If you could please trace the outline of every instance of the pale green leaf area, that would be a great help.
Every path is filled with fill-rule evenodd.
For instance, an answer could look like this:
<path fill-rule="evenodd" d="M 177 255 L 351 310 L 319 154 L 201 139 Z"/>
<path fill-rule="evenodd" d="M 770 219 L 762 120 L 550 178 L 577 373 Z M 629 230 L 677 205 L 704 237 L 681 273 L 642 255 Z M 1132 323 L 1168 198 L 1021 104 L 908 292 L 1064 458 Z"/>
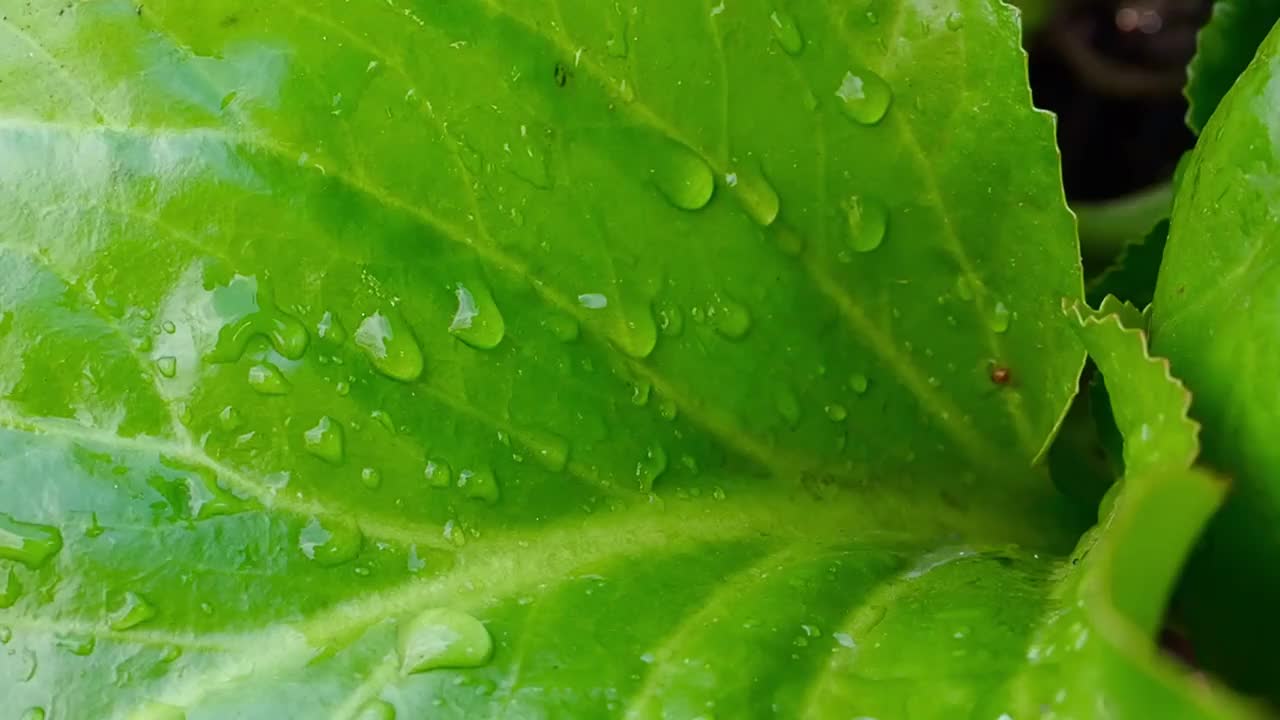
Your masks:
<path fill-rule="evenodd" d="M 1155 351 L 1167 356 L 1195 395 L 1193 415 L 1204 424 L 1205 459 L 1235 478 L 1231 500 L 1212 526 L 1191 568 L 1185 595 L 1191 636 L 1207 666 L 1230 674 L 1249 690 L 1277 697 L 1271 661 L 1280 629 L 1258 620 L 1280 603 L 1280 573 L 1272 559 L 1280 547 L 1280 450 L 1274 438 L 1280 412 L 1274 400 L 1280 386 L 1273 371 L 1280 291 L 1276 213 L 1280 173 L 1280 149 L 1275 144 L 1280 86 L 1280 36 L 1272 33 L 1208 122 L 1179 187 L 1153 307 L 1152 332 Z"/>
<path fill-rule="evenodd" d="M 1151 638 L 1180 558 L 1219 496 L 1179 455 L 1170 481 L 1116 501 L 1085 561 L 1069 552 L 1081 528 L 1032 465 L 1075 391 L 1082 346 L 1060 302 L 1083 294 L 1072 220 L 1063 200 L 1051 120 L 1031 109 L 1015 12 L 989 2 L 715 3 L 490 2 L 0 2 L 0 605 L 2 711 L 72 718 L 1029 718 L 1053 708 L 1084 718 L 1089 698 L 1113 698 L 1116 718 L 1177 701 L 1193 717 L 1228 713 L 1227 704 L 1160 660 Z M 1105 539 L 1134 533 L 1169 548 L 1141 585 L 1115 585 L 1148 546 Z M 1179 510 L 1154 530 L 1135 509 L 1158 501 Z"/>

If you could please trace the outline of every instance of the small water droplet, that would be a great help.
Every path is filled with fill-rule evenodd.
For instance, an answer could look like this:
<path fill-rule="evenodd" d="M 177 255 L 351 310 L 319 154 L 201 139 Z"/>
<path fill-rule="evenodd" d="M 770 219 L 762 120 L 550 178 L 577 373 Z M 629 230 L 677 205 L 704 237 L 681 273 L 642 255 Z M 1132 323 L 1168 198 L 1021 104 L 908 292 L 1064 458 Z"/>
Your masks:
<path fill-rule="evenodd" d="M 647 405 L 651 394 L 652 384 L 646 379 L 641 378 L 633 381 L 631 385 L 631 394 L 630 398 L 633 405 L 640 407 Z"/>
<path fill-rule="evenodd" d="M 336 566 L 347 562 L 358 556 L 363 544 L 363 535 L 358 526 L 329 519 L 323 525 L 318 518 L 312 517 L 299 533 L 298 546 L 304 556 L 326 567 Z"/>
<path fill-rule="evenodd" d="M 361 480 L 362 484 L 371 489 L 375 489 L 381 486 L 382 479 L 381 474 L 377 469 L 370 467 L 366 467 L 361 470 Z"/>
<path fill-rule="evenodd" d="M 966 275 L 958 275 L 955 284 L 955 294 L 962 300 L 971 302 L 974 298 L 974 294 L 972 284 Z"/>
<path fill-rule="evenodd" d="M 849 383 L 850 388 L 857 394 L 862 394 L 866 392 L 869 386 L 869 381 L 866 375 L 860 373 L 856 373 L 850 376 Z"/>
<path fill-rule="evenodd" d="M 892 90 L 885 80 L 870 70 L 862 68 L 848 70 L 835 93 L 836 97 L 841 100 L 844 113 L 855 122 L 866 125 L 873 125 L 881 121 L 887 112 L 892 101 Z"/>
<path fill-rule="evenodd" d="M 315 426 L 305 431 L 303 435 L 305 449 L 314 456 L 332 464 L 341 464 L 344 459 L 344 435 L 342 425 L 337 421 L 327 416 L 322 416 Z"/>
<path fill-rule="evenodd" d="M 677 336 L 683 331 L 683 314 L 678 306 L 673 303 L 658 303 L 656 310 L 657 328 L 662 334 L 668 336 Z"/>
<path fill-rule="evenodd" d="M 411 330 L 393 310 L 386 313 L 377 312 L 365 317 L 355 332 L 354 341 L 366 354 L 377 371 L 395 380 L 410 382 L 421 376 L 425 363 L 420 347 Z"/>
<path fill-rule="evenodd" d="M 499 345 L 505 334 L 505 322 L 487 286 L 483 282 L 471 281 L 468 286 L 460 282 L 456 284 L 457 308 L 448 331 L 467 344 L 478 349 L 490 349 Z"/>
<path fill-rule="evenodd" d="M 398 647 L 402 663 L 401 672 L 406 675 L 441 668 L 468 668 L 481 666 L 488 662 L 492 652 L 492 639 L 486 627 L 471 615 L 449 608 L 433 608 L 423 612 L 405 623 L 400 629 Z"/>
<path fill-rule="evenodd" d="M 585 293 L 577 296 L 580 305 L 588 309 L 597 310 L 606 308 L 608 305 L 608 299 L 604 294 L 598 293 Z"/>
<path fill-rule="evenodd" d="M 957 31 L 963 28 L 964 24 L 964 19 L 962 14 L 956 10 L 946 15 L 945 24 L 948 30 Z"/>
<path fill-rule="evenodd" d="M 338 317 L 331 311 L 325 311 L 317 324 L 316 331 L 319 338 L 324 341 L 337 345 L 341 345 L 347 339 L 347 333 L 345 328 Z"/>
<path fill-rule="evenodd" d="M 658 149 L 653 156 L 654 165 L 651 171 L 653 181 L 665 198 L 675 207 L 686 210 L 699 210 L 708 204 L 715 190 L 715 180 L 713 172 L 701 156 L 688 147 L 673 141 L 668 141 L 665 148 Z"/>
<path fill-rule="evenodd" d="M 24 589 L 14 568 L 10 568 L 0 576 L 0 609 L 6 609 L 12 607 L 18 600 L 21 596 Z"/>
<path fill-rule="evenodd" d="M 374 420 L 386 430 L 392 434 L 396 434 L 397 430 L 394 422 L 389 413 L 383 410 L 375 410 L 370 413 L 370 417 Z"/>
<path fill-rule="evenodd" d="M 500 497 L 500 489 L 492 470 L 486 467 L 479 467 L 474 469 L 464 469 L 458 473 L 457 486 L 463 490 L 467 497 L 480 500 L 489 503 L 496 503 Z"/>
<path fill-rule="evenodd" d="M 713 488 L 712 495 L 713 499 L 718 501 L 722 501 L 726 499 L 727 495 L 723 488 L 717 486 Z"/>
<path fill-rule="evenodd" d="M 708 318 L 719 333 L 728 339 L 737 340 L 745 336 L 751 327 L 751 317 L 747 308 L 723 294 L 717 293 L 706 311 Z"/>
<path fill-rule="evenodd" d="M 836 403 L 825 405 L 824 410 L 828 418 L 834 422 L 839 422 L 845 420 L 847 417 L 847 410 L 843 405 Z"/>
<path fill-rule="evenodd" d="M 176 325 L 173 321 L 165 320 L 161 326 L 163 331 L 167 334 L 174 334 L 176 331 Z"/>
<path fill-rule="evenodd" d="M 11 628 L 6 625 L 0 625 L 0 644 L 8 644 L 12 639 L 13 634 Z"/>
<path fill-rule="evenodd" d="M 428 461 L 424 471 L 424 476 L 428 484 L 433 487 L 442 488 L 450 486 L 452 482 L 452 472 L 450 466 L 445 460 L 436 458 Z"/>
<path fill-rule="evenodd" d="M 336 383 L 335 390 L 338 395 L 344 397 L 348 395 L 350 391 L 350 383 L 344 380 Z"/>
<path fill-rule="evenodd" d="M 775 10 L 770 17 L 773 33 L 775 38 L 786 53 L 794 56 L 800 54 L 804 47 L 803 37 L 796 23 L 791 15 L 785 11 Z"/>
<path fill-rule="evenodd" d="M 734 174 L 735 180 L 733 194 L 747 213 L 755 222 L 763 227 L 768 227 L 775 221 L 780 210 L 780 199 L 775 189 L 761 172 L 743 170 Z"/>
<path fill-rule="evenodd" d="M 219 413 L 218 418 L 220 427 L 225 431 L 232 432 L 240 428 L 242 424 L 242 419 L 238 410 L 232 406 L 225 406 Z"/>
<path fill-rule="evenodd" d="M 1010 323 L 1010 311 L 1003 301 L 997 301 L 991 310 L 988 317 L 988 325 L 991 330 L 996 333 L 1003 333 L 1008 330 Z"/>
<path fill-rule="evenodd" d="M 269 363 L 260 363 L 250 367 L 248 371 L 248 382 L 251 388 L 259 394 L 268 395 L 282 395 L 290 393 L 291 385 L 280 370 L 275 366 Z"/>
<path fill-rule="evenodd" d="M 663 420 L 672 421 L 678 416 L 678 406 L 673 398 L 665 397 L 660 397 L 657 404 L 659 415 Z"/>
<path fill-rule="evenodd" d="M 865 196 L 851 196 L 844 203 L 849 230 L 848 246 L 856 252 L 869 252 L 879 247 L 885 237 L 888 218 L 888 209 L 883 203 L 871 197 Z"/>
<path fill-rule="evenodd" d="M 21 717 L 21 720 L 45 720 L 46 716 L 46 711 L 41 707 L 31 707 L 24 711 Z"/>
<path fill-rule="evenodd" d="M 92 654 L 96 646 L 96 637 L 92 635 L 65 634 L 56 636 L 55 643 L 58 647 L 67 651 L 77 656 L 86 657 Z"/>
<path fill-rule="evenodd" d="M 130 591 L 125 593 L 122 603 L 112 614 L 109 626 L 113 631 L 122 631 L 132 628 L 153 618 L 157 613 L 156 609 L 142 596 Z"/>
<path fill-rule="evenodd" d="M 62 535 L 58 528 L 52 526 L 19 521 L 5 513 L 0 513 L 0 558 L 17 561 L 30 568 L 40 568 L 62 549 L 63 543 Z"/>
<path fill-rule="evenodd" d="M 163 356 L 156 359 L 155 363 L 158 371 L 163 377 L 170 378 L 175 377 L 177 368 L 177 359 L 173 356 Z"/>
<path fill-rule="evenodd" d="M 382 700 L 375 699 L 368 702 L 361 708 L 355 718 L 355 720 L 395 720 L 396 714 L 394 706 Z"/>
<path fill-rule="evenodd" d="M 788 426 L 794 428 L 798 424 L 801 413 L 801 409 L 798 400 L 793 392 L 790 389 L 784 388 L 778 392 L 776 399 L 776 406 L 780 415 Z"/>
<path fill-rule="evenodd" d="M 655 481 L 666 471 L 668 462 L 666 451 L 661 445 L 653 444 L 647 448 L 645 454 L 636 464 L 635 474 L 641 490 L 645 492 L 652 491 Z"/>

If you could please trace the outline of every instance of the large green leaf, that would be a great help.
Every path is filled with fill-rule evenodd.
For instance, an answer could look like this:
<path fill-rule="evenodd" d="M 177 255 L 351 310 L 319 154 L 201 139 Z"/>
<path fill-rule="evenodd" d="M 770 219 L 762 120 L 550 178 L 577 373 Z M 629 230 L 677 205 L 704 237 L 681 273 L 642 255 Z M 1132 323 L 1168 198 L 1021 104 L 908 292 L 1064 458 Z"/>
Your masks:
<path fill-rule="evenodd" d="M 1077 530 L 1040 472 L 1030 470 L 1074 390 L 1082 355 L 1060 298 L 1081 296 L 1080 273 L 1048 118 L 1031 110 L 1014 12 L 986 1 L 779 5 L 680 3 L 635 7 L 595 2 L 89 2 L 74 5 L 4 2 L 0 35 L 0 500 L 5 708 L 43 707 L 53 717 L 646 717 L 939 717 L 1055 704 L 1061 688 L 1142 702 L 1147 666 L 1113 686 L 1081 669 L 1090 655 L 1040 653 L 1079 582 L 1067 551 Z M 1213 502 L 1208 492 L 1163 536 L 1181 549 Z M 1150 585 L 1126 592 L 1158 608 L 1178 552 Z M 1153 654 L 1148 631 L 1127 641 L 1099 624 L 1106 643 Z M 1110 606 L 1106 594 L 1080 597 L 1091 614 Z"/>
<path fill-rule="evenodd" d="M 1280 17 L 1280 5 L 1272 0 L 1215 0 L 1210 21 L 1198 32 L 1196 53 L 1188 67 L 1187 85 L 1184 92 L 1188 100 L 1187 125 L 1198 134 L 1204 129 L 1221 101 L 1253 58 L 1259 46 Z"/>
<path fill-rule="evenodd" d="M 1273 144 L 1278 123 L 1276 94 L 1280 87 L 1280 36 L 1273 32 L 1208 124 L 1179 187 L 1153 308 L 1152 329 L 1155 350 L 1168 357 L 1195 395 L 1193 414 L 1205 424 L 1205 457 L 1234 476 L 1237 482 L 1232 498 L 1200 550 L 1187 591 L 1189 620 L 1199 656 L 1211 667 L 1223 669 L 1253 691 L 1275 693 L 1274 677 L 1268 662 L 1280 637 L 1280 628 L 1268 619 L 1280 598 L 1280 449 L 1274 440 L 1280 409 L 1274 401 L 1280 382 L 1274 372 L 1280 301 L 1280 252 L 1275 211 L 1280 195 L 1280 149 Z"/>

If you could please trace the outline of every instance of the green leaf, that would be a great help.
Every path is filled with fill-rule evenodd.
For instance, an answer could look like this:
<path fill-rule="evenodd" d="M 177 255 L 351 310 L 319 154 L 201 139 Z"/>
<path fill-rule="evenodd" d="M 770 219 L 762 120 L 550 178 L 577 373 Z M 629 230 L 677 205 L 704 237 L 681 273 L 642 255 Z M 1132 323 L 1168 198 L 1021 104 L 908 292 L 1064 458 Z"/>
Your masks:
<path fill-rule="evenodd" d="M 1188 100 L 1187 125 L 1198 134 L 1206 127 L 1210 118 L 1237 79 L 1249 64 L 1267 34 L 1280 18 L 1280 5 L 1270 0 L 1215 0 L 1210 20 L 1197 34 L 1197 51 L 1188 67 L 1187 84 L 1184 93 Z"/>
<path fill-rule="evenodd" d="M 1189 627 L 1199 660 L 1239 682 L 1243 688 L 1277 697 L 1271 675 L 1262 659 L 1272 657 L 1280 631 L 1267 619 L 1280 599 L 1280 536 L 1275 533 L 1280 512 L 1280 451 L 1273 439 L 1280 416 L 1275 400 L 1280 384 L 1274 372 L 1277 310 L 1280 294 L 1273 211 L 1278 198 L 1278 154 L 1272 139 L 1277 128 L 1276 93 L 1280 88 L 1280 36 L 1273 31 L 1208 124 L 1178 190 L 1169 237 L 1153 307 L 1152 332 L 1155 351 L 1168 357 L 1195 395 L 1194 416 L 1204 424 L 1206 459 L 1236 479 L 1231 501 L 1213 525 L 1192 566 L 1185 593 Z"/>
<path fill-rule="evenodd" d="M 1140 241 L 1126 246 L 1114 264 L 1089 284 L 1088 297 L 1091 304 L 1101 303 L 1106 296 L 1114 296 L 1144 308 L 1150 305 L 1153 298 L 1169 229 L 1168 220 L 1162 220 Z"/>
<path fill-rule="evenodd" d="M 1032 460 L 1040 454 L 1076 388 L 1081 344 L 1057 307 L 1083 290 L 1049 117 L 1031 110 L 1015 12 L 990 2 L 777 5 L 680 3 L 623 11 L 610 3 L 129 3 L 102 0 L 61 7 L 8 3 L 0 25 L 0 329 L 0 494 L 13 602 L 0 612 L 5 707 L 43 707 L 54 717 L 696 717 L 954 717 L 1055 703 L 1065 677 L 1074 703 L 1102 688 L 1125 702 L 1145 702 L 1146 664 L 1116 686 L 1073 661 L 1028 663 L 1077 587 L 1067 551 L 1079 531 Z M 1178 549 L 1213 503 L 1205 493 L 1159 539 Z M 1129 640 L 1097 621 L 1100 644 L 1153 654 L 1148 633 Z M 1164 584 L 1124 591 L 1145 609 L 1162 605 Z M 1181 553 L 1172 553 L 1151 577 L 1163 582 Z M 1087 612 L 1106 614 L 1107 597 L 1088 596 Z"/>

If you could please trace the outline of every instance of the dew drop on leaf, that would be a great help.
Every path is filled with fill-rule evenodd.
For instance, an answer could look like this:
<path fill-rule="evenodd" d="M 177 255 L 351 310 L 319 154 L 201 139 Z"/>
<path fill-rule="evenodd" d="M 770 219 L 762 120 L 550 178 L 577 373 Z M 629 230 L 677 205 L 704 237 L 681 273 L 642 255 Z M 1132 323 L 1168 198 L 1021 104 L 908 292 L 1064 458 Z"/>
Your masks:
<path fill-rule="evenodd" d="M 232 432 L 238 429 L 242 424 L 242 419 L 238 410 L 233 406 L 226 406 L 219 412 L 218 419 L 220 427 L 225 431 Z"/>
<path fill-rule="evenodd" d="M 661 445 L 654 444 L 647 448 L 644 455 L 636 464 L 635 474 L 641 490 L 647 492 L 652 491 L 655 481 L 666 471 L 668 462 L 666 451 Z"/>
<path fill-rule="evenodd" d="M 505 334 L 505 322 L 487 286 L 483 282 L 472 281 L 466 284 L 457 282 L 455 289 L 457 308 L 448 329 L 451 333 L 469 346 L 479 349 L 490 349 L 499 345 Z"/>
<path fill-rule="evenodd" d="M 21 716 L 21 720 L 45 720 L 46 716 L 46 711 L 41 707 L 32 707 L 25 710 Z"/>
<path fill-rule="evenodd" d="M 6 609 L 12 607 L 22 595 L 23 587 L 17 574 L 15 569 L 10 568 L 0 576 L 0 609 Z"/>
<path fill-rule="evenodd" d="M 957 297 L 964 301 L 972 301 L 974 297 L 973 287 L 968 277 L 962 274 L 957 276 L 955 284 L 955 293 Z"/>
<path fill-rule="evenodd" d="M 1003 333 L 1008 330 L 1010 323 L 1010 311 L 1003 301 L 997 301 L 988 314 L 988 325 L 991 330 L 996 333 Z"/>
<path fill-rule="evenodd" d="M 801 409 L 797 398 L 793 392 L 787 388 L 783 388 L 777 393 L 776 400 L 776 407 L 780 415 L 788 427 L 794 428 L 798 424 L 801 413 Z"/>
<path fill-rule="evenodd" d="M 210 357 L 213 362 L 234 362 L 242 356 L 249 342 L 255 337 L 265 337 L 276 351 L 288 359 L 297 360 L 303 356 L 309 342 L 309 334 L 305 326 L 297 319 L 275 307 L 269 299 L 269 292 L 260 287 L 256 279 L 237 275 L 228 285 L 214 291 L 214 306 L 229 311 L 236 317 L 220 329 L 215 345 Z"/>
<path fill-rule="evenodd" d="M 706 206 L 714 193 L 715 185 L 714 174 L 703 158 L 691 149 L 671 140 L 653 154 L 652 179 L 664 197 L 675 207 L 686 210 L 698 210 Z"/>
<path fill-rule="evenodd" d="M 381 474 L 376 468 L 370 467 L 366 467 L 361 470 L 360 478 L 363 485 L 371 489 L 375 489 L 381 486 L 382 479 Z"/>
<path fill-rule="evenodd" d="M 486 627 L 473 616 L 451 608 L 434 608 L 425 611 L 404 623 L 399 632 L 398 645 L 401 661 L 401 672 L 406 675 L 441 668 L 468 668 L 481 666 L 488 662 L 492 652 L 492 639 Z"/>
<path fill-rule="evenodd" d="M 769 227 L 776 219 L 780 210 L 780 199 L 776 190 L 762 173 L 744 170 L 734 174 L 733 193 L 752 220 L 762 227 Z"/>
<path fill-rule="evenodd" d="M 491 469 L 482 466 L 474 469 L 464 469 L 458 473 L 457 485 L 467 497 L 490 503 L 496 503 L 500 498 L 500 490 L 495 475 Z"/>
<path fill-rule="evenodd" d="M 384 701 L 375 699 L 362 706 L 354 720 L 395 720 L 396 714 L 395 707 Z"/>
<path fill-rule="evenodd" d="M 849 230 L 848 244 L 851 249 L 858 252 L 869 252 L 876 249 L 882 244 L 887 230 L 888 210 L 884 204 L 872 197 L 855 195 L 848 198 L 844 203 Z"/>
<path fill-rule="evenodd" d="M 673 303 L 662 302 L 658 304 L 656 310 L 656 324 L 659 331 L 666 336 L 677 336 L 683 331 L 683 315 L 679 307 Z"/>
<path fill-rule="evenodd" d="M 857 394 L 862 394 L 866 392 L 869 386 L 869 381 L 866 375 L 860 373 L 856 373 L 850 376 L 849 383 L 850 388 Z"/>
<path fill-rule="evenodd" d="M 707 309 L 707 317 L 719 333 L 728 339 L 737 340 L 745 336 L 751 327 L 751 317 L 747 308 L 723 294 L 717 293 Z"/>
<path fill-rule="evenodd" d="M 79 657 L 87 657 L 93 653 L 96 647 L 96 637 L 92 635 L 65 634 L 55 637 L 55 644 L 60 648 L 70 653 Z"/>
<path fill-rule="evenodd" d="M 632 404 L 638 407 L 642 407 L 648 404 L 651 393 L 652 385 L 648 380 L 642 378 L 633 381 L 631 384 L 631 390 L 630 399 Z"/>
<path fill-rule="evenodd" d="M 331 311 L 325 311 L 317 324 L 316 331 L 319 338 L 324 341 L 337 345 L 343 344 L 347 337 L 347 333 L 345 328 L 337 316 Z"/>
<path fill-rule="evenodd" d="M 6 625 L 0 625 L 0 644 L 8 644 L 12 639 L 12 629 Z"/>
<path fill-rule="evenodd" d="M 250 367 L 248 373 L 248 382 L 251 388 L 259 394 L 268 395 L 283 395 L 289 393 L 291 385 L 278 368 L 269 363 L 260 363 Z"/>
<path fill-rule="evenodd" d="M 960 12 L 954 11 L 946 15 L 945 24 L 948 30 L 957 31 L 964 27 L 964 19 Z"/>
<path fill-rule="evenodd" d="M 366 354 L 377 371 L 390 378 L 405 382 L 411 382 L 421 376 L 425 363 L 420 347 L 412 332 L 393 310 L 386 313 L 376 312 L 364 318 L 354 334 L 354 341 Z"/>
<path fill-rule="evenodd" d="M 344 435 L 341 424 L 327 416 L 322 416 L 316 424 L 303 433 L 304 446 L 308 452 L 314 456 L 332 464 L 341 464 L 345 458 Z"/>
<path fill-rule="evenodd" d="M 158 371 L 164 378 L 171 378 L 175 377 L 177 368 L 177 359 L 173 356 L 163 356 L 156 359 L 155 363 Z"/>
<path fill-rule="evenodd" d="M 20 521 L 5 513 L 0 513 L 0 558 L 16 561 L 32 569 L 42 567 L 61 550 L 63 543 L 62 535 L 58 528 L 52 526 Z"/>
<path fill-rule="evenodd" d="M 801 53 L 804 47 L 803 37 L 793 17 L 787 12 L 780 10 L 775 10 L 770 16 L 771 24 L 774 37 L 786 53 L 793 56 Z"/>
<path fill-rule="evenodd" d="M 864 68 L 857 68 L 847 71 L 835 93 L 836 97 L 841 101 L 843 110 L 847 117 L 860 124 L 873 125 L 881 121 L 887 112 L 892 101 L 892 90 L 886 81 L 874 72 Z"/>
<path fill-rule="evenodd" d="M 828 418 L 834 422 L 841 422 L 847 418 L 847 410 L 843 405 L 836 403 L 832 403 L 825 406 L 824 410 Z"/>
<path fill-rule="evenodd" d="M 113 631 L 122 631 L 132 628 L 153 618 L 157 613 L 156 609 L 142 596 L 134 592 L 130 591 L 125 593 L 122 602 L 112 614 L 109 626 Z"/>
<path fill-rule="evenodd" d="M 608 299 L 604 294 L 598 293 L 584 293 L 577 296 L 580 306 L 588 309 L 597 310 L 606 308 L 608 305 Z"/>
<path fill-rule="evenodd" d="M 318 518 L 312 517 L 299 533 L 298 546 L 304 556 L 326 567 L 335 566 L 349 561 L 358 556 L 363 544 L 363 535 L 357 525 L 327 519 L 323 525 Z"/>
<path fill-rule="evenodd" d="M 165 320 L 161 325 L 162 330 L 167 334 L 174 334 L 176 331 L 176 324 L 172 321 Z"/>
<path fill-rule="evenodd" d="M 452 472 L 449 464 L 443 459 L 436 458 L 428 461 L 424 471 L 424 476 L 428 484 L 433 487 L 442 488 L 450 486 L 452 481 Z"/>

